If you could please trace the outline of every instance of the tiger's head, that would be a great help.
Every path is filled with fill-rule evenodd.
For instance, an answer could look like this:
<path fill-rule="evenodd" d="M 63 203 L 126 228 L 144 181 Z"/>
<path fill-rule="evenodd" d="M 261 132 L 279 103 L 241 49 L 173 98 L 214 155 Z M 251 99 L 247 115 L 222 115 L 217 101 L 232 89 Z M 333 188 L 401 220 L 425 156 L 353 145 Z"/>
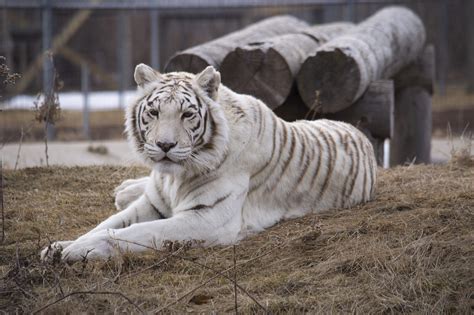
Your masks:
<path fill-rule="evenodd" d="M 197 75 L 184 72 L 176 72 L 161 74 L 145 64 L 138 64 L 135 69 L 134 77 L 138 87 L 138 99 L 126 109 L 126 130 L 129 140 L 141 158 L 149 165 L 160 172 L 173 174 L 184 171 L 195 172 L 209 171 L 219 166 L 223 161 L 227 153 L 228 131 L 227 121 L 218 102 L 218 96 L 220 81 L 220 74 L 211 65 Z"/>

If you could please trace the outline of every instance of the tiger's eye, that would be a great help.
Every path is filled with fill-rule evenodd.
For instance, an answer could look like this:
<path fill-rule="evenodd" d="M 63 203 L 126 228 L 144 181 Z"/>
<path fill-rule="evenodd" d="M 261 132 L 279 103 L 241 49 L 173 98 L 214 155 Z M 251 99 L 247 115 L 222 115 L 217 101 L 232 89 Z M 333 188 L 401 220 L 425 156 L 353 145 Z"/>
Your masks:
<path fill-rule="evenodd" d="M 182 114 L 182 118 L 189 118 L 193 116 L 194 114 L 194 113 L 187 111 L 189 112 L 185 112 Z"/>
<path fill-rule="evenodd" d="M 155 109 L 151 109 L 149 112 L 150 115 L 158 117 L 159 113 L 158 110 Z"/>

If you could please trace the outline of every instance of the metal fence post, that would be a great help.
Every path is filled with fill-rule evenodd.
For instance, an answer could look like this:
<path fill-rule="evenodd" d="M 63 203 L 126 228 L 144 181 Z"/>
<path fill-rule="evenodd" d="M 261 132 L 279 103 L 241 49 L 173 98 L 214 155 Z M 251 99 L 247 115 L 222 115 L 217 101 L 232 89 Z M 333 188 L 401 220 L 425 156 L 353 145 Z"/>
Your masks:
<path fill-rule="evenodd" d="M 81 88 L 83 96 L 83 132 L 86 139 L 91 139 L 90 127 L 89 120 L 90 122 L 89 113 L 89 93 L 90 89 L 89 78 L 89 70 L 86 64 L 82 62 L 81 69 Z"/>
<path fill-rule="evenodd" d="M 157 9 L 151 10 L 150 15 L 150 48 L 151 66 L 155 69 L 159 70 L 160 66 L 160 53 L 159 49 L 160 45 L 159 30 L 159 13 Z"/>
<path fill-rule="evenodd" d="M 130 79 L 131 75 L 131 53 L 130 20 L 127 12 L 123 10 L 120 10 L 118 15 L 117 24 L 117 58 L 119 70 L 119 108 L 123 109 L 125 105 L 124 96 L 124 92 L 129 86 Z"/>
<path fill-rule="evenodd" d="M 54 71 L 53 58 L 48 54 L 52 54 L 52 11 L 51 0 L 43 0 L 42 19 L 42 47 L 44 55 L 43 64 L 43 92 L 45 95 L 51 95 L 54 91 Z M 55 136 L 55 132 L 54 125 L 48 122 L 46 125 L 47 140 L 53 140 Z"/>
<path fill-rule="evenodd" d="M 355 22 L 355 5 L 354 0 L 346 0 L 346 9 L 347 11 L 346 20 L 353 22 Z"/>

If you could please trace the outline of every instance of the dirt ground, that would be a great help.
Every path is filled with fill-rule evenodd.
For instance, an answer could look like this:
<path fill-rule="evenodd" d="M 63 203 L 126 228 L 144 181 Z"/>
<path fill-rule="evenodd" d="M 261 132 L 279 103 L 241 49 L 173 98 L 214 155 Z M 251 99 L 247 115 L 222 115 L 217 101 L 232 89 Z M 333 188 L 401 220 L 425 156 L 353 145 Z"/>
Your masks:
<path fill-rule="evenodd" d="M 105 262 L 84 262 L 71 265 L 41 263 L 37 254 L 51 240 L 71 239 L 88 230 L 114 212 L 112 189 L 123 180 L 146 173 L 145 169 L 120 167 L 31 168 L 4 172 L 5 229 L 7 238 L 0 246 L 0 312 L 15 313 L 43 312 L 48 314 L 71 313 L 170 313 L 201 312 L 233 313 L 236 307 L 240 313 L 374 313 L 379 314 L 402 313 L 474 313 L 474 159 L 464 156 L 444 165 L 421 165 L 379 170 L 376 199 L 366 204 L 350 209 L 335 209 L 323 214 L 313 214 L 279 224 L 262 233 L 249 238 L 234 247 L 194 248 L 176 247 L 164 252 L 151 251 L 141 256 L 128 255 Z"/>
<path fill-rule="evenodd" d="M 104 165 L 127 166 L 136 166 L 141 164 L 133 153 L 125 140 L 111 140 L 105 141 L 75 141 L 63 142 L 55 141 L 48 144 L 49 165 L 62 166 L 81 166 Z M 9 143 L 0 148 L 0 155 L 3 160 L 3 167 L 9 169 L 20 168 L 42 166 L 46 166 L 45 151 L 45 147 L 43 142 L 37 142 L 33 143 L 22 143 L 20 148 L 20 143 Z M 451 155 L 451 151 L 467 145 L 474 147 L 474 138 L 469 139 L 467 138 L 463 139 L 457 138 L 452 139 L 446 138 L 432 138 L 432 145 L 431 155 L 433 163 L 446 163 L 449 159 Z"/>
<path fill-rule="evenodd" d="M 465 132 L 474 132 L 474 94 L 455 96 L 458 95 L 453 93 L 451 97 L 443 97 L 436 95 L 433 100 L 433 135 L 444 138 L 447 134 L 448 123 L 453 134 L 459 135 Z M 0 116 L 0 143 L 9 143 L 20 142 L 21 139 L 26 142 L 41 141 L 44 139 L 44 125 L 34 121 L 34 112 L 30 110 L 5 110 Z M 113 140 L 124 139 L 123 131 L 124 117 L 124 112 L 121 110 L 90 111 L 89 127 L 90 125 L 90 139 L 95 140 Z M 56 141 L 79 141 L 89 139 L 84 135 L 83 126 L 83 114 L 81 111 L 65 110 L 61 112 L 61 118 L 55 125 Z M 284 117 L 293 117 L 284 115 L 282 112 L 278 113 Z M 276 111 L 277 115 L 279 110 Z"/>
<path fill-rule="evenodd" d="M 128 144 L 125 140 L 110 140 L 106 141 L 75 141 L 61 142 L 57 141 L 48 143 L 48 161 L 49 165 L 62 166 L 81 166 L 104 165 L 127 166 L 133 166 L 139 164 L 138 160 Z M 42 166 L 46 166 L 45 149 L 44 142 L 35 142 L 33 143 L 22 143 L 21 148 L 19 143 L 11 144 L 6 144 L 0 151 L 3 161 L 4 168 L 10 169 L 19 168 Z"/>
<path fill-rule="evenodd" d="M 4 110 L 0 116 L 0 143 L 20 142 L 20 140 L 23 136 L 23 141 L 42 141 L 44 138 L 44 125 L 34 120 L 35 114 L 33 110 Z M 91 139 L 123 139 L 124 123 L 124 112 L 121 110 L 111 110 L 109 111 L 94 111 L 90 113 L 89 123 Z M 83 113 L 80 111 L 65 110 L 61 112 L 61 117 L 55 125 L 56 140 L 61 141 L 74 141 L 87 139 L 83 133 Z"/>

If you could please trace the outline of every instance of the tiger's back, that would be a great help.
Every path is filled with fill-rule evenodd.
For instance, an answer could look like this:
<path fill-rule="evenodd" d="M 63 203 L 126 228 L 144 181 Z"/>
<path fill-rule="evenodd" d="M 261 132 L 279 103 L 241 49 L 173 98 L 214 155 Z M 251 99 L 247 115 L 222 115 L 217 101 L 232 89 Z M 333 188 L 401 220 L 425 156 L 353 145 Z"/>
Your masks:
<path fill-rule="evenodd" d="M 237 150 L 239 158 L 239 167 L 249 174 L 249 186 L 247 198 L 243 211 L 243 222 L 246 229 L 259 230 L 272 225 L 282 219 L 300 216 L 312 212 L 320 212 L 331 208 L 350 207 L 362 202 L 368 201 L 373 197 L 376 178 L 376 162 L 372 146 L 366 136 L 356 128 L 346 123 L 326 120 L 287 122 L 279 118 L 260 101 L 250 96 L 242 95 L 230 95 L 234 107 L 242 103 L 240 116 L 246 115 L 246 126 L 249 140 L 244 147 Z M 230 125 L 230 134 L 242 132 L 234 130 L 240 120 L 230 117 L 229 121 L 234 121 L 234 126 Z M 234 116 L 235 110 L 226 111 L 227 115 Z M 228 89 L 225 93 L 234 93 Z M 243 146 L 241 141 L 236 145 Z"/>

